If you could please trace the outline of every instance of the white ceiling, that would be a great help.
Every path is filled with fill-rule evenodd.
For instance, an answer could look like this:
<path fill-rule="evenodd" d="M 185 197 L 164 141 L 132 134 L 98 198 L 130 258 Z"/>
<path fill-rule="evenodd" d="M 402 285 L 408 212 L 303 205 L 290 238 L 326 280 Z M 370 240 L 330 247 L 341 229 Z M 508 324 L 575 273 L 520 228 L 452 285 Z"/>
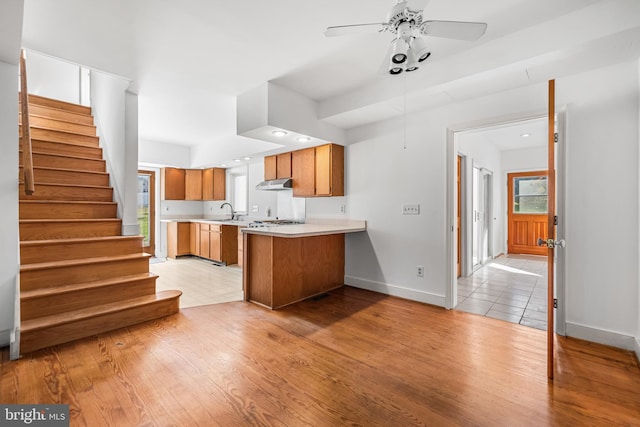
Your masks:
<path fill-rule="evenodd" d="M 394 0 L 326 0 L 318 1 L 274 0 L 215 1 L 207 0 L 25 0 L 23 46 L 133 80 L 133 90 L 139 94 L 139 130 L 141 139 L 193 146 L 206 144 L 212 162 L 226 162 L 224 146 L 244 138 L 236 135 L 236 96 L 270 81 L 316 100 L 321 121 L 346 129 L 403 114 L 397 105 L 406 85 L 408 112 L 530 84 L 614 63 L 640 57 L 640 0 L 431 0 L 425 10 L 425 19 L 479 21 L 488 23 L 487 35 L 475 42 L 428 38 L 433 54 L 421 69 L 400 79 L 378 72 L 392 35 L 380 33 L 347 37 L 324 38 L 323 31 L 327 26 L 383 21 Z M 256 155 L 256 144 L 247 144 L 247 155 Z"/>

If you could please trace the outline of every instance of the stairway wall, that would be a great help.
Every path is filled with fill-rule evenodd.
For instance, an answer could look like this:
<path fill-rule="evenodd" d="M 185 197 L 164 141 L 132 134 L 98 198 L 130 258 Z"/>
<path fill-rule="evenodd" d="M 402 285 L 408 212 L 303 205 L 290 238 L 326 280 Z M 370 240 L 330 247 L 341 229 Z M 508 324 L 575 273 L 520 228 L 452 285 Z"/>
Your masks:
<path fill-rule="evenodd" d="M 14 302 L 16 295 L 16 281 L 19 268 L 19 239 L 17 226 L 18 220 L 18 195 L 17 176 L 18 154 L 18 104 L 17 81 L 19 73 L 17 65 L 0 62 L 0 152 L 0 207 L 0 260 L 0 347 L 9 345 L 11 332 L 14 328 Z"/>

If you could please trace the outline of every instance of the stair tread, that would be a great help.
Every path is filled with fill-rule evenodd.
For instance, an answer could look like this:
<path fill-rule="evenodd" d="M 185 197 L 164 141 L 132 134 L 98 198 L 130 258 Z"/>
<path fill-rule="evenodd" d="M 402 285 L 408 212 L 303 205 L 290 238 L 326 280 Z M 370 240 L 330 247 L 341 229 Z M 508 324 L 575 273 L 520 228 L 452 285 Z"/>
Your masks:
<path fill-rule="evenodd" d="M 51 269 L 54 268 L 62 268 L 66 267 L 100 263 L 107 262 L 116 262 L 130 259 L 147 258 L 147 259 L 151 257 L 151 255 L 141 251 L 140 253 L 131 254 L 114 256 L 106 256 L 87 258 L 83 258 L 49 262 L 26 264 L 28 265 L 21 265 L 20 272 L 23 273 L 31 271 Z"/>
<path fill-rule="evenodd" d="M 72 172 L 85 173 L 103 175 L 109 175 L 108 172 L 103 172 L 87 170 L 70 169 L 66 168 L 59 168 L 43 166 L 35 166 L 34 164 L 34 169 L 57 171 L 66 172 Z M 97 160 L 101 160 L 99 159 L 94 159 Z"/>
<path fill-rule="evenodd" d="M 29 117 L 34 117 L 60 122 L 76 125 L 92 127 L 97 127 L 93 124 L 90 124 L 80 123 L 63 119 L 61 118 L 53 117 L 41 114 L 39 114 L 29 113 Z M 31 127 L 38 127 L 43 128 L 43 126 L 41 125 L 32 125 L 30 124 Z M 52 130 L 58 130 L 54 128 L 53 128 Z M 67 111 L 65 110 L 59 110 L 62 111 Z"/>
<path fill-rule="evenodd" d="M 118 202 L 98 201 L 76 200 L 45 200 L 37 199 L 33 200 L 29 199 L 20 199 L 19 202 L 21 204 L 70 204 L 95 205 L 116 205 Z M 52 185 L 67 185 L 65 184 L 49 184 Z"/>
<path fill-rule="evenodd" d="M 134 281 L 154 277 L 158 277 L 156 274 L 149 272 L 147 273 L 143 273 L 99 280 L 51 287 L 41 288 L 31 290 L 21 291 L 21 300 L 44 297 L 52 295 L 56 295 L 62 293 L 66 293 L 84 289 L 90 289 L 108 286 L 114 284 Z"/>
<path fill-rule="evenodd" d="M 102 241 L 125 240 L 129 240 L 140 239 L 143 237 L 139 235 L 135 236 L 109 236 L 99 237 L 79 238 L 75 238 L 53 239 L 43 240 L 21 241 L 20 243 L 21 247 L 28 246 L 53 245 L 59 245 L 64 244 L 89 242 Z"/>
<path fill-rule="evenodd" d="M 93 114 L 89 113 L 74 111 L 66 109 L 53 107 L 54 106 L 40 104 L 36 102 L 28 102 L 29 106 L 36 106 L 40 108 L 45 109 L 53 110 L 57 112 L 62 112 L 74 115 L 77 115 L 87 117 L 91 117 L 93 120 Z M 65 103 L 71 105 L 77 105 L 75 104 Z M 50 116 L 42 116 L 48 118 Z M 34 96 L 31 93 L 30 96 Z M 19 101 L 19 105 L 22 103 Z M 63 100 L 58 102 L 64 102 Z M 32 116 L 31 112 L 29 115 Z M 53 100 L 56 101 L 58 100 Z"/>
<path fill-rule="evenodd" d="M 31 104 L 52 108 L 64 111 L 69 111 L 81 114 L 91 115 L 91 107 L 56 99 L 34 94 L 28 92 L 28 103 Z M 49 105 L 45 105 L 37 100 L 42 100 L 46 102 L 52 102 L 59 105 L 68 106 L 74 108 L 81 107 L 87 113 L 82 113 L 62 108 L 53 107 Z"/>
<path fill-rule="evenodd" d="M 21 332 L 22 334 L 56 325 L 60 325 L 74 322 L 89 318 L 151 304 L 155 302 L 179 297 L 183 292 L 175 290 L 157 291 L 155 294 L 92 307 L 75 310 L 58 314 L 40 317 L 21 322 Z"/>
<path fill-rule="evenodd" d="M 110 189 L 113 187 L 109 186 L 101 186 L 93 185 L 75 184 L 57 183 L 41 182 L 35 181 L 34 184 L 36 186 L 58 186 L 78 188 L 104 189 Z M 68 201 L 72 201 L 74 200 L 70 200 Z"/>
<path fill-rule="evenodd" d="M 100 161 L 104 162 L 104 159 L 100 159 L 82 156 L 78 156 L 67 154 L 58 154 L 34 150 L 33 149 L 32 154 L 36 154 L 46 156 L 60 157 L 76 159 L 77 160 L 81 160 Z M 19 150 L 20 155 L 22 155 L 22 150 Z"/>

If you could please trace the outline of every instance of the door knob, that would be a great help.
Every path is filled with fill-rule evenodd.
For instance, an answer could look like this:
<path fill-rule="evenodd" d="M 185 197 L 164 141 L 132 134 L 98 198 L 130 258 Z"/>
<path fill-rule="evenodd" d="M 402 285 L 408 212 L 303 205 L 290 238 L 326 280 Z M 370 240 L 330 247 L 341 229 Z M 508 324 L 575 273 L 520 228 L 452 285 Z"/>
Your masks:
<path fill-rule="evenodd" d="M 559 247 L 564 248 L 566 245 L 564 239 L 557 240 L 551 239 L 543 240 L 542 238 L 538 238 L 537 241 L 538 246 L 545 246 L 549 248 L 554 248 Z"/>

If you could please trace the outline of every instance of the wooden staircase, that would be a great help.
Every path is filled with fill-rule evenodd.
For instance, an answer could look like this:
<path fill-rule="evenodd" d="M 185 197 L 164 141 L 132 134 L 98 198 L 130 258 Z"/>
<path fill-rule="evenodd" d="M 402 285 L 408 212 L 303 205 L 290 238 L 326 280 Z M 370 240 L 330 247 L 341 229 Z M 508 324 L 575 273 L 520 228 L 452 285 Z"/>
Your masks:
<path fill-rule="evenodd" d="M 19 224 L 21 265 L 20 272 L 21 327 L 20 352 L 25 353 L 179 312 L 180 291 L 156 292 L 155 283 L 157 276 L 149 272 L 149 255 L 142 252 L 142 236 L 121 236 L 121 220 L 117 218 L 116 206 L 91 113 L 90 108 L 29 94 L 29 113 L 33 152 L 35 191 L 33 195 L 25 195 L 21 163 L 20 168 Z"/>

